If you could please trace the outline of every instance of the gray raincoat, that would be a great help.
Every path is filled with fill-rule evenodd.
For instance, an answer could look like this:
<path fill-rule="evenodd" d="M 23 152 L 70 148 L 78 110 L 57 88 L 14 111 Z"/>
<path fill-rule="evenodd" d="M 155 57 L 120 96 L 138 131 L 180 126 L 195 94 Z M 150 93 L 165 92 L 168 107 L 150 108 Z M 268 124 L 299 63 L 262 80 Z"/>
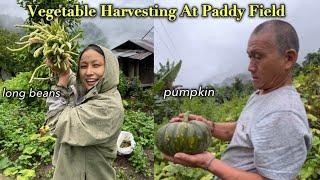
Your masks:
<path fill-rule="evenodd" d="M 86 92 L 74 75 L 70 76 L 68 88 L 53 86 L 52 89 L 61 91 L 61 96 L 47 98 L 47 104 L 49 108 L 47 115 L 46 123 L 49 127 L 52 134 L 57 137 L 54 151 L 53 162 L 55 169 L 53 180 L 111 180 L 116 179 L 115 169 L 112 166 L 113 161 L 116 157 L 116 143 L 123 121 L 123 108 L 120 94 L 117 89 L 119 81 L 119 67 L 117 59 L 108 49 L 101 47 L 105 56 L 105 68 L 104 77 L 100 80 L 98 84 Z"/>

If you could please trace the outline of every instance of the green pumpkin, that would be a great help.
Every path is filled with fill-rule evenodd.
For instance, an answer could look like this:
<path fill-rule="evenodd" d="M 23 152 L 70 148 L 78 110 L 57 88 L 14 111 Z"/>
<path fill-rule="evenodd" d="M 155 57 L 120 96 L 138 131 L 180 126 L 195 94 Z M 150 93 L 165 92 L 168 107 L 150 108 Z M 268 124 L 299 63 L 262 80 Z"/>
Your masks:
<path fill-rule="evenodd" d="M 183 152 L 189 154 L 197 154 L 205 151 L 209 147 L 211 146 L 212 140 L 212 136 L 210 128 L 204 123 L 200 121 L 193 120 L 188 122 L 188 112 L 184 115 L 184 120 L 180 122 L 169 123 L 159 128 L 156 134 L 156 139 L 155 143 L 159 150 L 165 154 L 169 155 L 173 155 L 178 152 Z"/>

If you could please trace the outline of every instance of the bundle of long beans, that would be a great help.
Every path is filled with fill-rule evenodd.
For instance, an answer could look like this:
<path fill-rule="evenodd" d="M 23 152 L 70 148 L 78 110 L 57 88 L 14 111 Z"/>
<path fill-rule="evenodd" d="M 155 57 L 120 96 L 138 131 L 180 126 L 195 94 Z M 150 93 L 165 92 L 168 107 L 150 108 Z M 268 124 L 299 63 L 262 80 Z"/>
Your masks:
<path fill-rule="evenodd" d="M 71 55 L 79 55 L 73 51 L 75 51 L 76 45 L 75 40 L 80 37 L 81 33 L 71 38 L 65 30 L 64 25 L 60 25 L 59 21 L 56 18 L 50 25 L 42 22 L 38 23 L 32 23 L 32 25 L 17 25 L 17 27 L 27 28 L 34 31 L 22 37 L 16 44 L 25 45 L 20 48 L 16 49 L 6 48 L 13 52 L 22 51 L 27 48 L 29 48 L 34 44 L 40 44 L 33 54 L 34 57 L 44 56 L 42 64 L 35 69 L 29 82 L 31 83 L 34 79 L 48 79 L 53 76 L 53 72 L 65 71 L 72 66 L 72 63 L 77 64 L 72 59 Z M 35 75 L 38 70 L 43 67 L 47 67 L 49 71 L 49 77 L 47 78 L 36 78 Z M 51 64 L 50 69 L 48 64 Z"/>

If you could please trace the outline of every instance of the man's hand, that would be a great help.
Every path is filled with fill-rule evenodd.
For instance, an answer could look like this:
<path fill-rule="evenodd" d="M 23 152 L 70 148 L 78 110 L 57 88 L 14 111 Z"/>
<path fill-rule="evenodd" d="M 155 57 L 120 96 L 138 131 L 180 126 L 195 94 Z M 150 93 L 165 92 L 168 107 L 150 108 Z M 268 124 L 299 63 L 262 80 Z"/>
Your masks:
<path fill-rule="evenodd" d="M 189 121 L 194 120 L 200 121 L 203 122 L 208 125 L 211 130 L 211 131 L 213 135 L 214 123 L 212 121 L 208 120 L 203 117 L 199 115 L 189 114 L 188 119 Z M 184 114 L 185 113 L 180 113 L 178 117 L 174 117 L 170 120 L 171 124 L 173 122 L 179 122 L 183 120 Z"/>
<path fill-rule="evenodd" d="M 164 154 L 164 158 L 175 163 L 181 164 L 186 166 L 193 167 L 207 168 L 208 165 L 211 159 L 214 158 L 213 154 L 212 154 L 208 152 L 203 152 L 203 153 L 192 155 L 184 153 L 177 153 L 173 156 L 169 156 Z"/>
<path fill-rule="evenodd" d="M 192 155 L 187 154 L 183 153 L 176 153 L 173 157 L 171 156 L 164 155 L 164 158 L 178 164 L 181 164 L 185 166 L 195 167 L 199 167 L 205 169 L 206 169 L 221 179 L 230 180 L 238 179 L 253 180 L 262 180 L 265 178 L 257 173 L 247 172 L 243 170 L 236 168 L 232 167 L 228 165 L 222 161 L 217 159 L 213 159 L 214 157 L 211 153 L 207 152 L 203 152 L 203 153 Z"/>

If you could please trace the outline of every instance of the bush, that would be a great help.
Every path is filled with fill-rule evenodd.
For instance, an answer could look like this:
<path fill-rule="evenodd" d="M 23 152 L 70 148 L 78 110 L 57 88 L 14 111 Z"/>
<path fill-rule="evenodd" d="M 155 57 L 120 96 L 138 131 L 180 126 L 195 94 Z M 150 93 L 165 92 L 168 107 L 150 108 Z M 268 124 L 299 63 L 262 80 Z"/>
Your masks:
<path fill-rule="evenodd" d="M 32 97 L 28 97 L 28 92 L 31 88 L 34 90 L 49 90 L 49 88 L 48 81 L 33 81 L 30 85 L 29 81 L 31 77 L 32 72 L 21 72 L 15 77 L 10 80 L 5 81 L 4 83 L 0 85 L 0 93 L 2 98 L 0 98 L 0 103 L 4 101 L 12 102 L 17 101 L 19 101 L 19 103 L 25 104 L 29 106 L 41 108 L 44 111 L 46 107 L 45 103 L 45 99 L 41 98 Z M 5 87 L 6 92 L 7 91 L 14 91 L 16 90 L 21 91 L 25 91 L 25 95 L 24 93 L 25 98 L 24 99 L 20 99 L 17 97 L 13 98 L 13 97 L 8 98 L 2 97 L 3 92 Z"/>
<path fill-rule="evenodd" d="M 123 99 L 125 97 L 128 89 L 128 81 L 126 77 L 123 73 L 124 72 L 120 71 L 119 82 L 118 89 Z"/>
<path fill-rule="evenodd" d="M 151 176 L 151 171 L 150 167 L 152 167 L 144 151 L 147 149 L 149 149 L 153 148 L 153 135 L 154 131 L 153 124 L 153 117 L 149 116 L 145 113 L 137 111 L 137 112 L 129 110 L 125 112 L 125 116 L 124 123 L 122 130 L 124 131 L 128 131 L 132 133 L 136 142 L 136 146 L 134 152 L 130 158 L 129 159 L 136 172 L 141 172 L 146 176 Z"/>
<path fill-rule="evenodd" d="M 0 70 L 3 69 L 10 73 L 14 72 L 18 72 L 23 70 L 24 68 L 25 70 L 25 64 L 23 64 L 20 60 L 21 57 L 20 56 L 13 53 L 6 48 L 7 46 L 16 48 L 17 47 L 19 46 L 14 43 L 15 42 L 19 40 L 19 34 L 14 32 L 13 32 L 0 28 L 0 68 L 1 66 Z"/>
<path fill-rule="evenodd" d="M 153 117 L 146 114 L 146 113 L 138 111 L 133 111 L 129 110 L 125 112 L 124 124 L 122 128 L 122 130 L 131 132 L 133 135 L 135 139 L 135 141 L 139 144 L 144 148 L 149 148 L 153 147 L 153 135 L 154 131 L 153 124 Z"/>
<path fill-rule="evenodd" d="M 308 66 L 303 67 L 303 70 L 294 82 L 297 89 L 300 93 L 306 109 L 310 127 L 313 135 L 312 149 L 308 154 L 307 159 L 299 175 L 301 179 L 320 179 L 320 75 L 319 77 L 320 71 L 320 66 L 316 65 L 312 66 L 306 65 Z"/>

